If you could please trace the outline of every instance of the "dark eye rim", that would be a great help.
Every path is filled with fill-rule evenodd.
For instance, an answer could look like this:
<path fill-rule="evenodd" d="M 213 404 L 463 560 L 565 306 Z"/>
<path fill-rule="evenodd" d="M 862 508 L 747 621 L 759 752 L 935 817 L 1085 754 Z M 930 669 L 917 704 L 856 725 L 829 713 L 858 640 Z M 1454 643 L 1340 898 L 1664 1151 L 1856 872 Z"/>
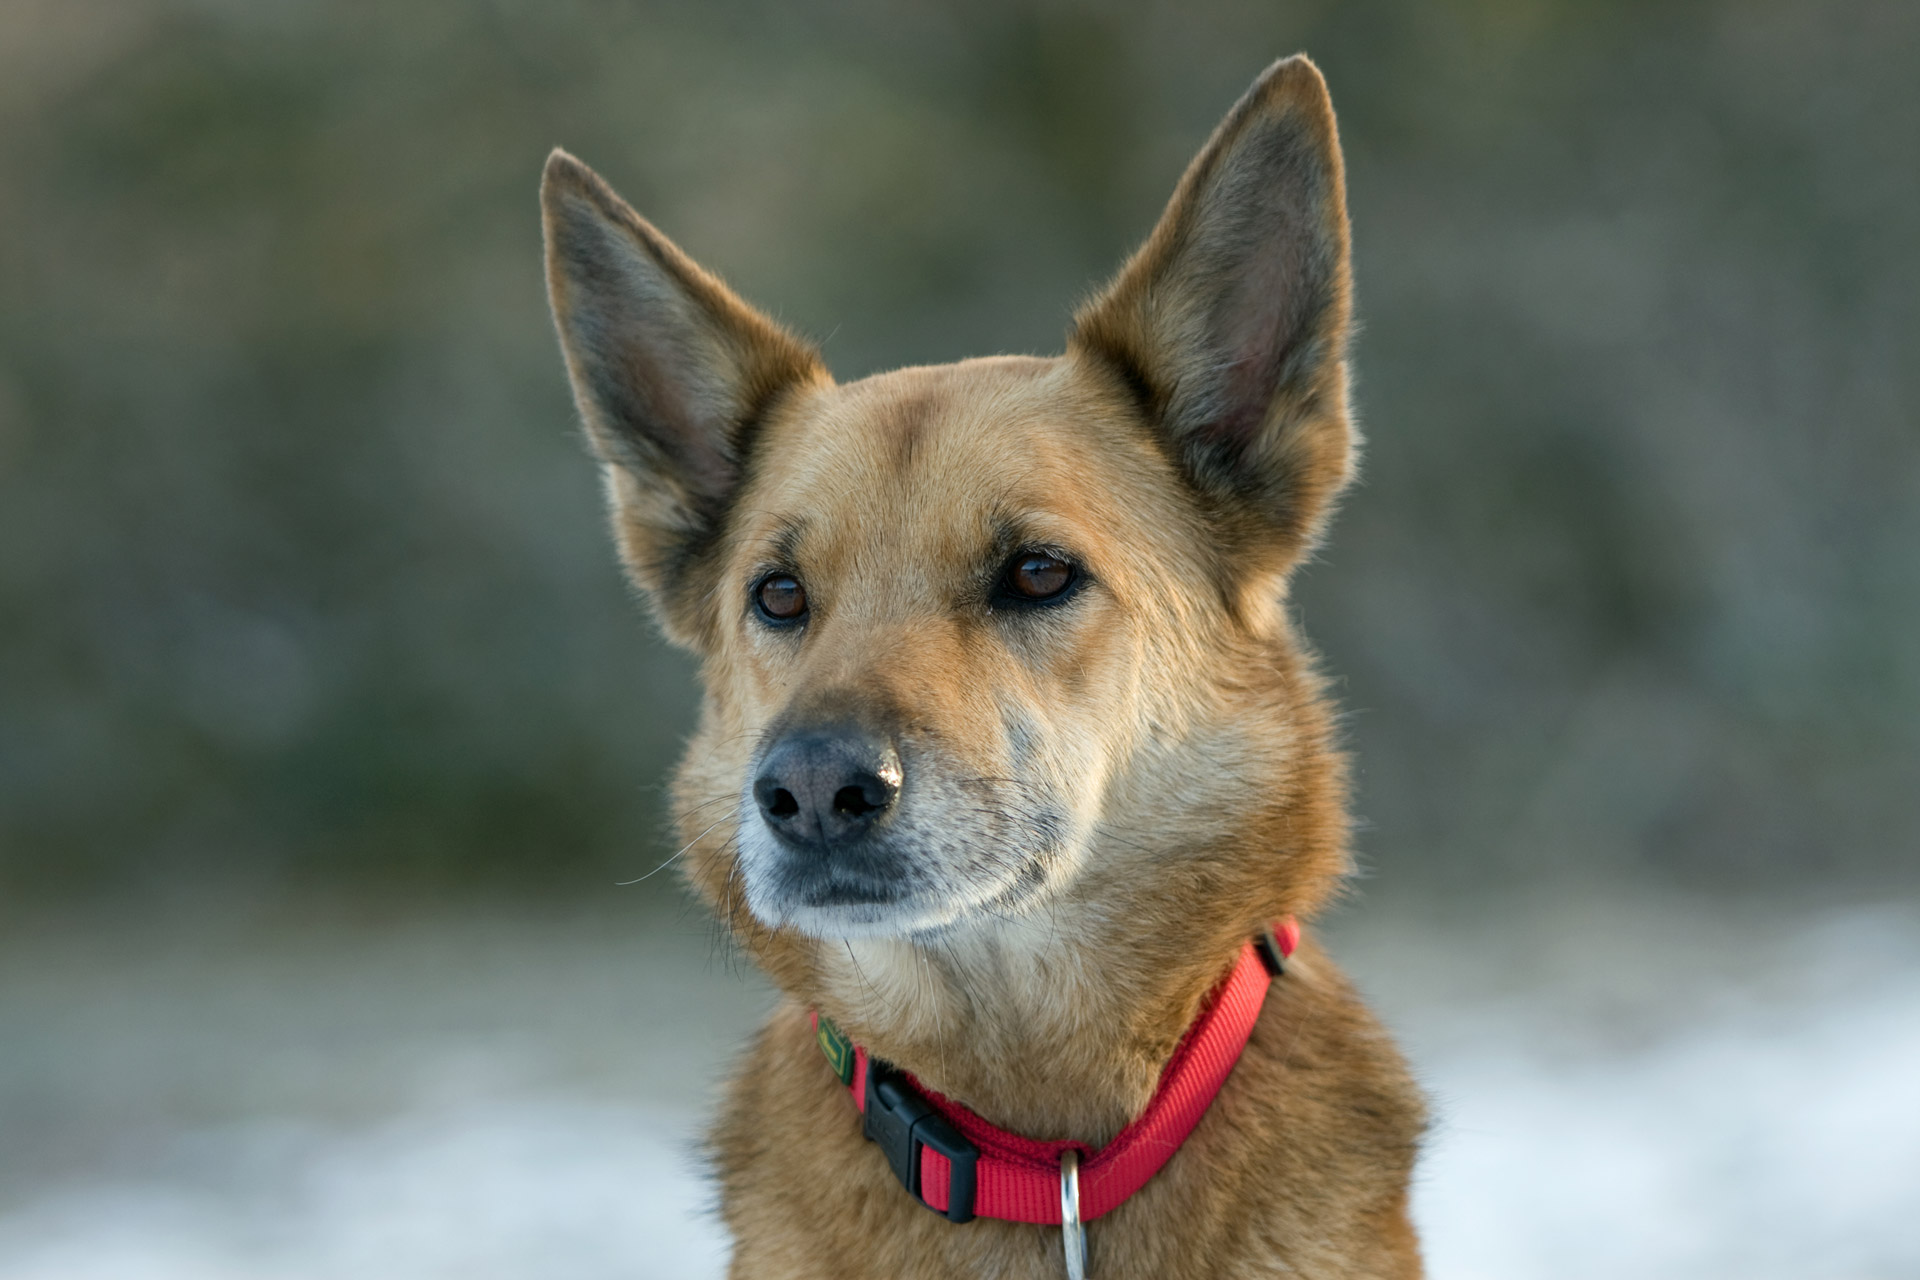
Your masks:
<path fill-rule="evenodd" d="M 775 568 L 757 574 L 748 589 L 750 607 L 754 615 L 763 625 L 780 630 L 792 629 L 805 624 L 811 613 L 811 602 L 804 582 L 798 574 L 789 569 Z M 779 578 L 791 578 L 801 592 L 803 603 L 801 610 L 791 617 L 780 617 L 768 611 L 761 598 L 762 589 L 770 582 Z"/>
<path fill-rule="evenodd" d="M 990 602 L 995 608 L 1048 609 L 1066 604 L 1078 595 L 1090 576 L 1077 558 L 1061 549 L 1047 546 L 1023 546 L 1004 559 L 994 581 Z M 1021 561 L 1035 557 L 1045 557 L 1063 564 L 1068 572 L 1067 581 L 1051 595 L 1035 597 L 1016 590 L 1011 585 L 1012 575 Z"/>

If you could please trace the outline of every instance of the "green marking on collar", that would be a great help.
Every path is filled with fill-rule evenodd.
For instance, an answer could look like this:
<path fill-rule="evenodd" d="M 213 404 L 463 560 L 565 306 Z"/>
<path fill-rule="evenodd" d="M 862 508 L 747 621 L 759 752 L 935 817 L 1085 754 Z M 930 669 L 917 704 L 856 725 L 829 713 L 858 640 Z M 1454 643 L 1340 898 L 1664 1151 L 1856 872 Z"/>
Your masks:
<path fill-rule="evenodd" d="M 851 1041 L 825 1016 L 817 1018 L 816 1039 L 824 1055 L 844 1086 L 851 1087 L 855 1063 L 854 1049 Z"/>

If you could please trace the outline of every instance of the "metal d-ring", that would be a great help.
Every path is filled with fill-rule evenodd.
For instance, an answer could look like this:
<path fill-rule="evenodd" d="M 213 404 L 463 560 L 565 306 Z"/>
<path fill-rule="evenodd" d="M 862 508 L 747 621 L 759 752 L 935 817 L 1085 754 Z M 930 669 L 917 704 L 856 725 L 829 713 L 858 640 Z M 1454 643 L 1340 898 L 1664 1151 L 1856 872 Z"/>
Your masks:
<path fill-rule="evenodd" d="M 1087 1268 L 1087 1253 L 1086 1236 L 1080 1213 L 1079 1178 L 1079 1154 L 1069 1147 L 1061 1155 L 1061 1216 L 1067 1280 L 1086 1280 Z"/>

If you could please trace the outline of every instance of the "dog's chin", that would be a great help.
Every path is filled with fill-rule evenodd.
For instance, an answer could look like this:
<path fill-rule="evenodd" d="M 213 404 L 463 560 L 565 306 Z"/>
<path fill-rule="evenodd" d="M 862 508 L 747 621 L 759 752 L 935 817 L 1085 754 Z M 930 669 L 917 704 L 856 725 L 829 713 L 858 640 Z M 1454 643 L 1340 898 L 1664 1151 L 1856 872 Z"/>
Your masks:
<path fill-rule="evenodd" d="M 769 904 L 767 911 L 754 905 L 754 914 L 772 928 L 788 927 L 807 936 L 826 941 L 871 938 L 910 938 L 944 930 L 958 923 L 953 913 L 910 902 L 867 903 Z"/>
<path fill-rule="evenodd" d="M 866 938 L 918 938 L 944 934 L 978 921 L 1004 919 L 1007 913 L 1002 892 L 978 897 L 971 894 L 877 893 L 863 886 L 844 890 L 827 883 L 799 891 L 790 884 L 757 892 L 750 876 L 746 903 L 756 918 L 771 928 L 789 928 L 818 939 L 831 941 Z"/>
<path fill-rule="evenodd" d="M 943 935 L 980 923 L 1005 920 L 1024 911 L 1038 897 L 1044 880 L 1035 866 L 986 882 L 951 883 L 937 875 L 903 875 L 896 880 L 840 875 L 820 869 L 796 867 L 791 856 L 771 847 L 744 851 L 742 874 L 747 908 L 764 926 L 790 929 L 820 940 L 887 938 L 907 939 Z"/>

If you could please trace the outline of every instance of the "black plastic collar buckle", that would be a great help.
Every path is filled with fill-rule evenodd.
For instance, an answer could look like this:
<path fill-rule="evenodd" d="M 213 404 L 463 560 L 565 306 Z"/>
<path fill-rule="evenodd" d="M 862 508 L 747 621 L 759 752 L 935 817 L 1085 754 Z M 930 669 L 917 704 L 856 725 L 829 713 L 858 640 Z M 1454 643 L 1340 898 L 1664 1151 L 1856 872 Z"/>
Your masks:
<path fill-rule="evenodd" d="M 951 1169 L 946 1217 L 957 1224 L 974 1220 L 977 1148 L 940 1115 L 896 1068 L 869 1055 L 865 1087 L 864 1136 L 881 1147 L 897 1180 L 924 1205 L 920 1176 L 922 1148 L 930 1148 L 949 1159 Z"/>
<path fill-rule="evenodd" d="M 1274 929 L 1269 926 L 1261 930 L 1253 940 L 1259 957 L 1270 978 L 1277 978 L 1283 975 L 1286 961 Z"/>

